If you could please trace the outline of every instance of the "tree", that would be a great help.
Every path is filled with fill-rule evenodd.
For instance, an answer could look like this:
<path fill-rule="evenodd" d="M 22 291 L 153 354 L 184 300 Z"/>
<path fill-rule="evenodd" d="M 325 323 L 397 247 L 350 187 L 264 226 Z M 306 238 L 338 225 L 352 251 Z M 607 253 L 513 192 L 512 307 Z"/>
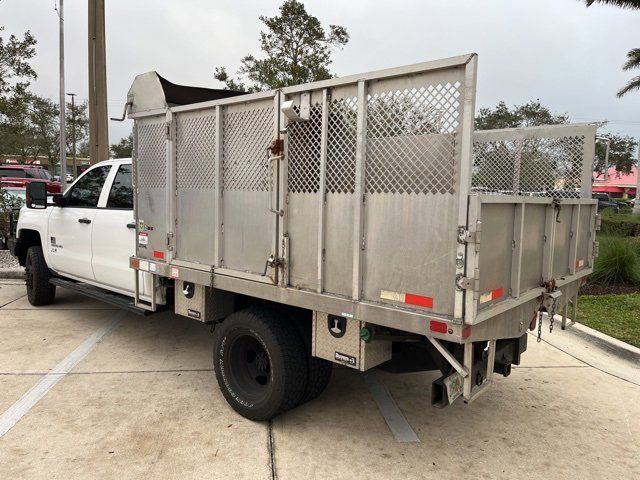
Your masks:
<path fill-rule="evenodd" d="M 80 103 L 77 103 L 72 106 L 71 102 L 66 102 L 65 118 L 66 132 L 66 148 L 68 155 L 72 155 L 73 151 L 73 140 L 75 132 L 76 148 L 76 154 L 79 156 L 88 156 L 88 139 L 89 133 L 88 104 L 86 100 Z"/>
<path fill-rule="evenodd" d="M 126 137 L 122 138 L 118 143 L 111 145 L 111 158 L 128 158 L 132 157 L 133 145 L 133 137 L 132 133 Z"/>
<path fill-rule="evenodd" d="M 640 9 L 640 0 L 585 0 L 586 5 L 590 6 L 595 3 L 599 3 L 611 5 L 621 7 L 621 8 Z"/>
<path fill-rule="evenodd" d="M 256 91 L 265 90 L 331 78 L 329 67 L 332 62 L 333 48 L 341 48 L 349 42 L 349 35 L 344 27 L 331 24 L 326 32 L 318 18 L 307 13 L 304 4 L 296 0 L 287 0 L 279 7 L 280 15 L 272 17 L 260 16 L 259 18 L 267 28 L 267 32 L 261 30 L 259 44 L 266 58 L 257 58 L 250 53 L 241 60 L 241 66 L 237 73 L 241 79 L 232 79 L 224 67 L 216 67 L 214 77 L 225 84 L 226 88 L 235 90 Z M 251 83 L 247 85 L 242 81 L 243 76 Z"/>
<path fill-rule="evenodd" d="M 0 99 L 5 100 L 11 95 L 17 92 L 25 92 L 30 83 L 30 80 L 37 79 L 36 73 L 30 65 L 28 61 L 36 55 L 35 48 L 36 40 L 29 31 L 24 33 L 22 40 L 12 34 L 7 41 L 0 34 Z M 4 31 L 4 27 L 0 27 L 0 33 Z"/>
<path fill-rule="evenodd" d="M 587 7 L 589 7 L 595 3 L 611 5 L 623 8 L 633 9 L 637 10 L 640 9 L 640 0 L 585 0 Z M 627 53 L 627 61 L 623 66 L 623 70 L 626 71 L 633 69 L 640 68 L 640 48 L 634 48 Z M 619 98 L 632 91 L 640 90 L 640 75 L 633 78 L 621 89 L 616 93 Z"/>
<path fill-rule="evenodd" d="M 478 115 L 475 120 L 475 128 L 479 130 L 498 129 L 547 125 L 564 124 L 569 122 L 569 118 L 567 114 L 553 114 L 548 107 L 542 105 L 540 100 L 536 100 L 509 108 L 504 101 L 499 102 L 493 109 L 489 108 L 481 108 Z"/>
<path fill-rule="evenodd" d="M 610 140 L 609 165 L 615 167 L 616 172 L 629 174 L 636 163 L 634 151 L 638 143 L 633 137 L 607 133 L 602 135 Z M 596 143 L 596 157 L 594 163 L 594 171 L 601 173 L 605 171 L 605 162 L 606 146 L 605 142 L 600 141 Z"/>
<path fill-rule="evenodd" d="M 627 62 L 623 66 L 623 70 L 626 71 L 633 69 L 640 68 L 640 48 L 634 48 L 627 53 Z M 621 97 L 630 92 L 636 90 L 640 90 L 640 75 L 631 79 L 617 94 L 618 97 Z"/>
<path fill-rule="evenodd" d="M 59 105 L 49 99 L 35 95 L 31 95 L 29 105 L 29 118 L 30 128 L 33 133 L 31 140 L 32 144 L 32 154 L 34 158 L 39 155 L 43 155 L 47 157 L 51 165 L 55 165 L 59 158 L 60 145 L 59 140 Z"/>

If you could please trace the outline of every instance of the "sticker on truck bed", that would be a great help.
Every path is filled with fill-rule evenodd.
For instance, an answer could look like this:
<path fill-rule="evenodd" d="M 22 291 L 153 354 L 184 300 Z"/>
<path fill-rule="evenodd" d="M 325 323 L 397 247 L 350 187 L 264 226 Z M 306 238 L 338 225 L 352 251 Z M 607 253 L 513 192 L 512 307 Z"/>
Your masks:
<path fill-rule="evenodd" d="M 429 308 L 433 308 L 433 298 L 406 292 L 398 292 L 383 290 L 381 290 L 380 297 L 381 299 L 393 302 L 402 303 Z"/>
<path fill-rule="evenodd" d="M 148 244 L 148 233 L 144 232 L 139 232 L 138 235 L 138 244 L 141 246 L 145 246 L 145 248 Z"/>

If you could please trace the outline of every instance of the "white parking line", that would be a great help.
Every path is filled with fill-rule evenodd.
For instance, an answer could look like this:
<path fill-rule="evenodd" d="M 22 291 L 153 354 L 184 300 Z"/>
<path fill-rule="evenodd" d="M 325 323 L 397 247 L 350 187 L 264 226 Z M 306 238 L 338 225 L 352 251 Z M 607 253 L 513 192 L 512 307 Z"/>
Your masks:
<path fill-rule="evenodd" d="M 421 442 L 407 421 L 402 412 L 378 377 L 376 371 L 372 370 L 364 375 L 365 382 L 389 428 L 397 441 L 403 443 Z"/>
<path fill-rule="evenodd" d="M 96 344 L 120 322 L 127 312 L 122 309 L 106 324 L 98 329 L 48 373 L 16 402 L 3 413 L 0 417 L 0 439 L 32 408 L 65 376 L 95 348 Z"/>

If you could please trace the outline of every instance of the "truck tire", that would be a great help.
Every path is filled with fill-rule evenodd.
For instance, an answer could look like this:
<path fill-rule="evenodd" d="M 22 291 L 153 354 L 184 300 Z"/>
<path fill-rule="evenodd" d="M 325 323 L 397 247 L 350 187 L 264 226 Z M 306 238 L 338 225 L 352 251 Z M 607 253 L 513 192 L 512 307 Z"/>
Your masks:
<path fill-rule="evenodd" d="M 51 276 L 44 257 L 41 246 L 33 246 L 28 249 L 26 258 L 25 271 L 25 276 L 28 300 L 32 306 L 41 306 L 50 304 L 54 302 L 56 287 L 49 282 Z"/>
<path fill-rule="evenodd" d="M 233 313 L 214 330 L 214 369 L 219 386 L 226 400 L 234 410 L 246 418 L 258 421 L 271 419 L 298 405 L 303 394 L 307 381 L 308 368 L 306 351 L 296 330 L 285 317 L 265 308 L 253 307 Z"/>
<path fill-rule="evenodd" d="M 302 397 L 299 403 L 301 405 L 317 398 L 327 387 L 331 378 L 333 363 L 332 362 L 309 355 L 308 358 L 308 378 L 306 387 Z"/>

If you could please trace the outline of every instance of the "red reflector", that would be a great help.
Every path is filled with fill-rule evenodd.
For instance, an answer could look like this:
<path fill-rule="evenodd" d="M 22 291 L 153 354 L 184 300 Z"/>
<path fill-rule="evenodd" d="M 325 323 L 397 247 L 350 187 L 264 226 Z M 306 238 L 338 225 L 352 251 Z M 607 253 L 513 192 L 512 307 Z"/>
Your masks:
<path fill-rule="evenodd" d="M 469 338 L 469 337 L 471 333 L 471 327 L 469 326 L 465 326 L 462 331 L 462 338 L 465 339 Z"/>
<path fill-rule="evenodd" d="M 409 293 L 405 293 L 405 303 L 424 307 L 429 308 L 433 308 L 433 298 L 429 297 L 422 296 Z M 445 326 L 445 332 L 446 330 L 446 324 Z"/>
<path fill-rule="evenodd" d="M 491 291 L 491 299 L 493 300 L 502 297 L 504 293 L 503 288 L 498 288 Z"/>
<path fill-rule="evenodd" d="M 446 323 L 438 321 L 432 321 L 434 320 L 430 321 L 430 330 L 434 332 L 441 333 L 447 333 L 447 331 L 448 327 Z"/>
<path fill-rule="evenodd" d="M 137 259 L 133 260 L 132 259 L 131 265 L 132 267 L 137 269 L 138 267 L 139 269 L 139 260 Z"/>
<path fill-rule="evenodd" d="M 164 252 L 160 251 L 153 250 L 153 257 L 159 259 L 164 259 Z"/>

